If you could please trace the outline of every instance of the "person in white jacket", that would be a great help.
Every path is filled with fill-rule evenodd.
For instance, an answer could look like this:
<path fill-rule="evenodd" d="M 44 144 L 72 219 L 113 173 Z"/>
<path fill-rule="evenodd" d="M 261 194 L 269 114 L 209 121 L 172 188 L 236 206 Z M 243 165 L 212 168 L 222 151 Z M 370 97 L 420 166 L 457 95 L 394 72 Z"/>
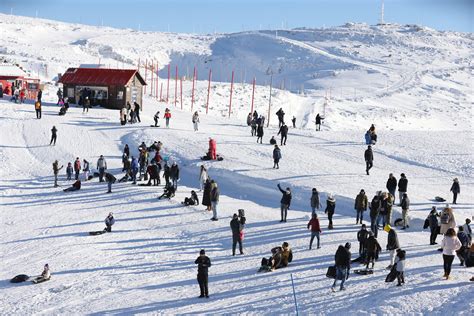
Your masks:
<path fill-rule="evenodd" d="M 192 118 L 193 126 L 194 126 L 194 130 L 195 132 L 198 131 L 198 125 L 200 121 L 199 120 L 199 115 L 197 111 L 193 114 Z"/>
<path fill-rule="evenodd" d="M 449 228 L 446 233 L 442 241 L 441 246 L 443 250 L 443 257 L 444 273 L 445 271 L 444 277 L 447 281 L 450 277 L 451 267 L 457 250 L 458 250 L 462 247 L 460 240 L 457 238 L 455 230 L 453 228 Z"/>
<path fill-rule="evenodd" d="M 200 176 L 199 175 L 200 187 L 201 192 L 204 188 L 205 183 L 208 178 L 209 178 L 207 170 L 204 165 L 201 165 Z"/>
<path fill-rule="evenodd" d="M 397 254 L 395 260 L 396 269 L 397 273 L 397 279 L 398 283 L 397 286 L 402 286 L 405 282 L 404 276 L 405 266 L 406 253 L 404 249 L 403 251 L 401 248 L 397 249 Z"/>

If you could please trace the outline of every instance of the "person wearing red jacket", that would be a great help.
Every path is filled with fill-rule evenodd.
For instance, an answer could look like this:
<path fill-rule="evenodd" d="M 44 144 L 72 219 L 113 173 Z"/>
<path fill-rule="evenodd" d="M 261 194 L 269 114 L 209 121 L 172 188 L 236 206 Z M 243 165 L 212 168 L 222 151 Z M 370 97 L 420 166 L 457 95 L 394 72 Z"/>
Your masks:
<path fill-rule="evenodd" d="M 169 128 L 169 122 L 171 117 L 171 113 L 169 109 L 167 108 L 166 107 L 164 116 L 166 123 L 166 127 Z"/>
<path fill-rule="evenodd" d="M 211 160 L 215 160 L 217 159 L 216 148 L 216 141 L 214 139 L 210 138 L 209 139 L 209 158 L 210 156 Z"/>
<path fill-rule="evenodd" d="M 320 235 L 321 231 L 320 227 L 320 223 L 316 213 L 313 213 L 312 216 L 311 220 L 308 222 L 307 227 L 309 229 L 311 225 L 311 236 L 309 248 L 311 251 L 312 247 L 312 244 L 315 237 L 317 237 L 317 249 L 320 249 Z"/>

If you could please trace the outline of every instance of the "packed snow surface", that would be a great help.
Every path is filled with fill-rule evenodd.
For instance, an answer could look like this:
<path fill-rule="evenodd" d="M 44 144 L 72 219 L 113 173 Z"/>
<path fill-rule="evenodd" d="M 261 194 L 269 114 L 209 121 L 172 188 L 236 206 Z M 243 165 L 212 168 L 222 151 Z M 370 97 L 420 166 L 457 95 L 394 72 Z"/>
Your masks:
<path fill-rule="evenodd" d="M 73 105 L 65 116 L 58 116 L 54 85 L 46 85 L 42 120 L 36 119 L 32 102 L 21 105 L 0 99 L 0 198 L 1 226 L 0 315 L 154 314 L 295 314 L 295 304 L 291 280 L 293 275 L 297 305 L 301 314 L 363 315 L 372 314 L 472 314 L 473 270 L 459 266 L 458 258 L 453 262 L 452 280 L 443 280 L 442 255 L 429 242 L 429 232 L 421 227 L 433 204 L 442 209 L 444 203 L 433 202 L 436 195 L 451 200 L 450 188 L 453 178 L 459 178 L 462 190 L 454 209 L 458 224 L 473 216 L 474 198 L 472 112 L 472 35 L 404 26 L 376 27 L 354 24 L 323 30 L 262 31 L 235 34 L 201 35 L 135 32 L 0 15 L 0 24 L 4 34 L 0 40 L 0 55 L 22 64 L 34 74 L 40 64 L 48 64 L 49 77 L 40 71 L 43 81 L 70 67 L 97 61 L 99 54 L 104 62 L 132 67 L 138 58 L 155 58 L 160 64 L 188 62 L 191 69 L 196 64 L 200 71 L 195 108 L 202 118 L 198 133 L 193 131 L 190 108 L 191 82 L 184 81 L 183 102 L 175 101 L 173 88 L 168 104 L 146 96 L 140 124 L 120 126 L 118 111 L 94 108 L 84 115 L 82 109 Z M 384 282 L 390 255 L 383 250 L 371 276 L 351 275 L 343 292 L 330 292 L 332 281 L 324 276 L 338 246 L 350 240 L 354 258 L 357 254 L 354 197 L 363 187 L 370 200 L 377 190 L 383 190 L 389 173 L 407 174 L 411 224 L 407 231 L 397 230 L 401 247 L 407 251 L 406 285 L 400 287 Z M 112 195 L 96 178 L 83 184 L 81 191 L 65 193 L 61 190 L 72 184 L 60 170 L 60 188 L 53 188 L 52 164 L 55 159 L 65 166 L 77 157 L 89 159 L 93 168 L 100 154 L 105 156 L 110 171 L 120 179 L 122 146 L 129 144 L 133 156 L 142 140 L 149 145 L 157 139 L 164 143 L 163 154 L 179 164 L 181 171 L 178 193 L 170 200 L 157 200 L 164 187 L 135 186 L 129 183 L 114 183 Z M 183 207 L 180 202 L 198 187 L 200 158 L 207 150 L 209 137 L 213 137 L 224 160 L 204 163 L 220 188 L 219 221 L 213 222 L 203 206 Z M 244 120 L 250 108 L 252 68 L 258 78 L 255 108 L 267 117 L 269 92 L 263 76 L 270 64 L 279 89 L 273 89 L 269 128 L 265 128 L 264 144 L 257 144 Z M 328 231 L 326 214 L 319 210 L 322 228 L 321 249 L 308 250 L 310 232 L 305 228 L 311 213 L 309 202 L 312 187 L 319 189 L 324 210 L 326 195 L 336 195 L 335 229 Z M 223 74 L 234 66 L 237 73 L 247 71 L 246 83 L 235 84 L 232 112 L 228 119 L 229 83 L 212 83 L 209 115 L 205 114 L 207 87 L 206 59 L 216 68 L 227 64 Z M 280 170 L 272 169 L 272 147 L 267 142 L 277 131 L 275 111 L 281 106 L 287 113 L 286 120 L 297 116 L 297 129 L 290 128 L 287 145 L 282 147 Z M 286 268 L 269 273 L 257 273 L 262 257 L 286 240 L 292 248 L 295 260 Z M 243 256 L 231 257 L 230 218 L 241 207 L 247 215 Z M 213 263 L 209 271 L 210 299 L 200 299 L 194 261 L 203 248 Z M 365 175 L 364 132 L 373 123 L 377 126 L 379 142 L 374 146 L 374 166 L 370 176 Z M 39 284 L 9 284 L 9 279 L 18 274 L 39 275 L 45 262 L 51 266 L 52 280 Z M 287 223 L 280 223 L 278 183 L 292 188 L 293 199 Z M 171 128 L 150 127 L 154 113 L 167 107 L 172 109 Z M 321 133 L 314 131 L 314 115 L 323 112 L 325 91 L 333 88 Z M 90 237 L 87 232 L 103 229 L 105 216 L 112 211 L 117 221 L 111 233 Z M 49 146 L 50 130 L 54 124 L 58 130 L 57 146 Z M 379 241 L 385 251 L 388 234 L 379 230 Z M 279 85 L 286 78 L 294 83 L 291 92 Z M 294 93 L 303 83 L 307 90 L 304 95 Z M 276 60 L 281 60 L 281 74 L 277 75 Z M 401 209 L 395 206 L 394 219 L 400 217 Z M 166 68 L 161 68 L 160 79 L 166 78 Z"/>

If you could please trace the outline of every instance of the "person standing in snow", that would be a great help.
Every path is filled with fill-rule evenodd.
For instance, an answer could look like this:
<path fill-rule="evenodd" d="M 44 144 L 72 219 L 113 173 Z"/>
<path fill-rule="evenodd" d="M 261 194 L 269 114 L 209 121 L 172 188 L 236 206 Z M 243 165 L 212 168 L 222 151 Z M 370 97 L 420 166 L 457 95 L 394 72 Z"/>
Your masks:
<path fill-rule="evenodd" d="M 453 210 L 447 203 L 446 206 L 443 210 L 440 215 L 440 223 L 441 221 L 440 234 L 442 234 L 443 235 L 447 233 L 448 229 L 451 228 L 455 229 L 457 225 Z"/>
<path fill-rule="evenodd" d="M 363 189 L 361 189 L 360 193 L 356 196 L 355 201 L 354 208 L 356 211 L 356 224 L 363 223 L 363 214 L 365 210 L 366 212 L 368 205 L 368 199 Z"/>
<path fill-rule="evenodd" d="M 386 187 L 389 193 L 394 197 L 393 199 L 393 203 L 395 203 L 395 192 L 397 188 L 397 180 L 393 175 L 393 173 L 390 173 L 386 185 Z"/>
<path fill-rule="evenodd" d="M 366 269 L 369 269 L 369 265 L 371 262 L 372 266 L 371 269 L 374 269 L 374 266 L 376 258 L 378 258 L 378 254 L 381 250 L 381 247 L 377 240 L 372 232 L 370 232 L 365 244 L 366 252 L 367 253 L 366 260 Z"/>
<path fill-rule="evenodd" d="M 140 114 L 139 116 L 140 112 L 140 105 L 136 102 L 134 102 L 134 108 L 135 116 L 139 123 L 140 122 L 141 124 Z"/>
<path fill-rule="evenodd" d="M 219 189 L 216 182 L 213 180 L 211 180 L 211 190 L 210 194 L 211 206 L 213 212 L 213 216 L 211 219 L 212 221 L 216 221 L 218 220 L 217 215 L 217 206 L 219 202 L 219 198 L 220 194 Z"/>
<path fill-rule="evenodd" d="M 275 143 L 275 146 L 273 152 L 273 156 L 274 164 L 273 168 L 279 169 L 279 162 L 282 157 L 280 148 Z"/>
<path fill-rule="evenodd" d="M 284 117 L 285 113 L 282 109 L 281 107 L 276 113 L 277 116 L 279 121 L 279 129 L 283 124 L 284 126 Z"/>
<path fill-rule="evenodd" d="M 403 225 L 402 229 L 406 229 L 409 228 L 409 218 L 408 214 L 410 205 L 410 201 L 406 192 L 405 194 L 404 192 L 401 204 L 402 211 Z"/>
<path fill-rule="evenodd" d="M 467 236 L 469 240 L 469 243 L 472 243 L 472 230 L 470 226 L 471 220 L 472 219 L 466 218 L 465 220 L 465 224 L 463 225 L 463 229 Z"/>
<path fill-rule="evenodd" d="M 54 187 L 58 187 L 57 181 L 58 179 L 58 175 L 59 171 L 63 168 L 63 166 L 59 167 L 58 159 L 53 162 L 53 166 L 54 182 Z"/>
<path fill-rule="evenodd" d="M 106 172 L 104 176 L 108 186 L 108 190 L 107 193 L 112 193 L 112 184 L 116 182 L 116 177 L 111 174 L 112 173 Z"/>
<path fill-rule="evenodd" d="M 127 157 L 130 157 L 130 150 L 128 144 L 125 144 L 123 151 L 123 153 L 127 155 Z"/>
<path fill-rule="evenodd" d="M 333 216 L 335 212 L 336 202 L 335 196 L 334 198 L 332 194 L 329 194 L 326 202 L 327 203 L 326 207 L 325 212 L 327 215 L 329 223 L 328 228 L 329 229 L 333 229 Z"/>
<path fill-rule="evenodd" d="M 35 103 L 35 107 L 36 117 L 37 119 L 41 119 L 42 115 L 41 108 L 42 110 L 42 105 L 40 101 L 36 101 Z"/>
<path fill-rule="evenodd" d="M 453 183 L 450 189 L 450 190 L 453 194 L 453 200 L 452 204 L 457 204 L 457 195 L 460 194 L 460 186 L 458 178 L 454 178 L 453 181 Z"/>
<path fill-rule="evenodd" d="M 252 118 L 251 125 L 251 136 L 256 136 L 257 134 L 257 118 L 253 117 L 255 118 Z"/>
<path fill-rule="evenodd" d="M 457 250 L 461 249 L 461 243 L 456 234 L 455 230 L 453 228 L 449 228 L 446 233 L 441 244 L 441 246 L 443 253 L 443 258 L 444 276 L 443 276 L 446 280 L 450 280 L 451 266 L 453 261 Z"/>
<path fill-rule="evenodd" d="M 276 134 L 279 135 L 281 134 L 281 146 L 284 145 L 286 145 L 288 130 L 288 126 L 284 123 L 283 123 L 280 128 L 278 133 Z"/>
<path fill-rule="evenodd" d="M 247 118 L 246 122 L 248 126 L 251 126 L 252 119 L 253 117 L 252 118 L 252 113 L 249 113 L 247 117 Z"/>
<path fill-rule="evenodd" d="M 90 166 L 89 162 L 85 159 L 83 159 L 83 171 L 84 181 L 88 181 L 89 178 Z"/>
<path fill-rule="evenodd" d="M 378 231 L 379 227 L 378 226 L 382 201 L 381 200 L 381 191 L 377 191 L 376 195 L 373 198 L 370 204 L 370 212 L 371 226 L 371 230 L 376 238 L 378 237 Z"/>
<path fill-rule="evenodd" d="M 280 202 L 281 214 L 281 218 L 280 222 L 286 222 L 287 220 L 287 213 L 291 203 L 292 196 L 290 188 L 288 186 L 284 191 L 281 187 L 279 183 L 277 186 L 281 193 L 282 193 L 282 197 Z"/>
<path fill-rule="evenodd" d="M 169 124 L 171 116 L 171 113 L 169 109 L 167 108 L 166 107 L 164 116 L 166 124 L 166 128 L 169 128 Z"/>
<path fill-rule="evenodd" d="M 344 284 L 348 276 L 350 270 L 351 256 L 350 247 L 351 249 L 351 245 L 348 241 L 344 246 L 340 245 L 337 250 L 335 255 L 336 277 L 333 284 L 331 288 L 334 293 L 336 286 L 338 280 L 341 280 L 340 291 L 345 290 Z"/>
<path fill-rule="evenodd" d="M 208 177 L 205 181 L 204 187 L 203 190 L 202 205 L 206 206 L 206 210 L 209 211 L 211 211 L 211 194 L 212 186 L 210 178 Z"/>
<path fill-rule="evenodd" d="M 369 234 L 369 233 L 366 228 L 366 224 L 362 224 L 360 229 L 357 234 L 357 239 L 359 242 L 359 256 L 365 258 L 366 256 L 366 244 Z"/>
<path fill-rule="evenodd" d="M 297 117 L 293 116 L 292 121 L 293 128 L 296 128 L 296 118 Z"/>
<path fill-rule="evenodd" d="M 41 104 L 42 100 L 42 91 L 43 90 L 39 89 L 37 95 L 37 102 L 38 100 Z"/>
<path fill-rule="evenodd" d="M 400 178 L 398 182 L 399 200 L 400 204 L 398 205 L 401 206 L 401 204 L 404 192 L 405 193 L 407 193 L 407 190 L 408 180 L 403 172 L 402 174 L 401 172 Z"/>
<path fill-rule="evenodd" d="M 104 229 L 106 232 L 110 232 L 112 231 L 111 229 L 114 224 L 115 224 L 115 220 L 112 212 L 110 212 L 104 221 L 105 222 L 106 228 Z"/>
<path fill-rule="evenodd" d="M 207 170 L 204 165 L 201 165 L 199 178 L 200 188 L 201 192 L 203 190 L 206 182 L 209 177 L 208 174 Z"/>
<path fill-rule="evenodd" d="M 97 162 L 97 169 L 99 172 L 99 182 L 104 182 L 104 178 L 105 170 L 107 170 L 107 164 L 105 159 L 102 154 L 100 156 Z"/>
<path fill-rule="evenodd" d="M 55 145 L 57 137 L 57 130 L 55 126 L 53 126 L 53 128 L 51 130 L 51 136 L 50 145 Z"/>
<path fill-rule="evenodd" d="M 136 159 L 133 155 L 130 168 L 131 166 L 131 172 L 132 184 L 136 184 L 137 175 L 139 170 L 139 164 L 137 158 Z"/>
<path fill-rule="evenodd" d="M 200 121 L 199 119 L 199 115 L 197 111 L 193 114 L 192 119 L 192 121 L 195 133 L 197 130 L 198 132 L 198 126 Z"/>
<path fill-rule="evenodd" d="M 262 144 L 262 139 L 264 135 L 264 132 L 263 125 L 259 125 L 257 128 L 257 143 L 258 143 L 260 139 L 260 144 Z"/>
<path fill-rule="evenodd" d="M 312 214 L 316 214 L 316 210 L 320 211 L 319 210 L 321 206 L 320 200 L 319 193 L 316 188 L 313 188 L 312 190 L 312 194 L 310 200 L 310 205 L 312 210 Z"/>
<path fill-rule="evenodd" d="M 83 113 L 86 112 L 88 113 L 88 111 L 90 107 L 90 100 L 88 96 L 87 95 L 83 101 Z"/>
<path fill-rule="evenodd" d="M 384 229 L 388 234 L 388 236 L 386 248 L 390 253 L 390 263 L 388 267 L 386 268 L 389 270 L 393 267 L 394 263 L 396 250 L 400 248 L 398 237 L 396 231 L 389 225 L 385 225 Z"/>
<path fill-rule="evenodd" d="M 430 245 L 434 245 L 437 244 L 436 242 L 437 234 L 438 236 L 439 226 L 438 219 L 439 215 L 437 212 L 436 206 L 432 206 L 432 208 L 428 217 L 429 226 L 430 230 Z"/>
<path fill-rule="evenodd" d="M 79 157 L 77 157 L 74 163 L 75 180 L 78 180 L 79 178 L 79 174 L 81 170 L 81 163 L 79 159 Z"/>
<path fill-rule="evenodd" d="M 243 249 L 241 236 L 241 232 L 243 229 L 243 227 L 239 218 L 238 214 L 234 214 L 232 220 L 230 221 L 230 225 L 232 233 L 232 241 L 233 239 L 232 246 L 232 255 L 235 256 L 236 246 L 238 242 L 239 245 L 239 250 L 241 255 L 243 255 Z"/>
<path fill-rule="evenodd" d="M 71 162 L 68 162 L 68 164 L 66 170 L 67 179 L 68 181 L 72 179 L 73 168 Z"/>
<path fill-rule="evenodd" d="M 369 175 L 369 170 L 372 168 L 373 164 L 373 152 L 371 146 L 369 145 L 364 154 L 364 156 L 366 164 L 366 174 Z"/>
<path fill-rule="evenodd" d="M 157 111 L 154 116 L 153 118 L 154 120 L 154 127 L 159 127 L 158 122 L 159 124 L 159 119 L 160 111 Z"/>
<path fill-rule="evenodd" d="M 209 298 L 208 285 L 208 268 L 211 267 L 211 262 L 209 258 L 205 255 L 205 249 L 201 249 L 199 257 L 195 260 L 195 264 L 198 264 L 198 269 L 197 280 L 199 284 L 200 290 L 200 294 L 199 298 L 203 298 L 204 297 Z"/>
<path fill-rule="evenodd" d="M 170 177 L 175 191 L 177 190 L 179 177 L 179 168 L 176 162 L 173 162 L 173 163 L 170 169 Z"/>
<path fill-rule="evenodd" d="M 320 131 L 321 129 L 321 125 L 322 119 L 319 113 L 316 116 L 315 120 L 316 130 L 316 131 Z"/>
<path fill-rule="evenodd" d="M 397 282 L 398 280 L 397 286 L 402 286 L 405 282 L 404 276 L 405 266 L 406 253 L 405 250 L 399 249 L 397 249 L 397 255 L 395 261 L 396 268 L 397 274 Z"/>
<path fill-rule="evenodd" d="M 309 246 L 309 250 L 313 249 L 312 248 L 313 241 L 316 236 L 317 240 L 317 249 L 320 249 L 320 232 L 321 234 L 320 223 L 317 215 L 318 214 L 314 212 L 311 219 L 308 223 L 307 225 L 307 229 L 311 228 L 311 237 Z"/>

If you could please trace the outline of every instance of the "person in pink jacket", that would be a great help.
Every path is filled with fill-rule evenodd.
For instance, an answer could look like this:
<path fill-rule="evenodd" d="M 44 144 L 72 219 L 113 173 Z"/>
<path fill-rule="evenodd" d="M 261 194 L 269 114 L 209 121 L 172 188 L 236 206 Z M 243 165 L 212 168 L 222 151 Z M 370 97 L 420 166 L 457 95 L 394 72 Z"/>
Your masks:
<path fill-rule="evenodd" d="M 209 139 L 209 158 L 210 156 L 211 160 L 215 160 L 217 159 L 216 148 L 216 141 L 214 139 L 210 138 Z"/>
<path fill-rule="evenodd" d="M 451 266 L 453 262 L 457 250 L 458 250 L 462 247 L 460 240 L 457 238 L 455 230 L 453 228 L 449 228 L 446 233 L 442 241 L 441 246 L 443 250 L 443 254 L 444 272 L 445 272 L 444 277 L 447 281 L 450 278 Z"/>

